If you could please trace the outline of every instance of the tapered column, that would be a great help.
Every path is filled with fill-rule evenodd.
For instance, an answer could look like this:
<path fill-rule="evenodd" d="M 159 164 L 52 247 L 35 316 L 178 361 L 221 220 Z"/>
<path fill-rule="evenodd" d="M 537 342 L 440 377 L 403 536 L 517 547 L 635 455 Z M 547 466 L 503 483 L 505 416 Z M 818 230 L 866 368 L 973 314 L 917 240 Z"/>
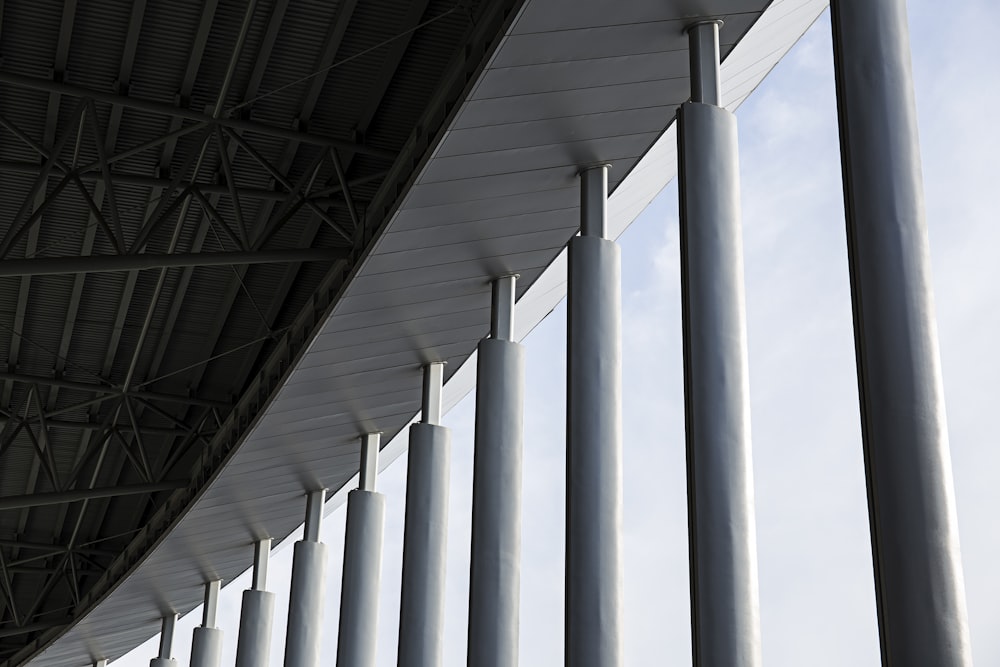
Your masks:
<path fill-rule="evenodd" d="M 236 667 L 266 667 L 269 662 L 269 657 L 275 595 L 266 590 L 266 585 L 271 539 L 264 539 L 255 543 L 254 560 L 251 589 L 244 591 L 243 595 L 236 658 Z"/>
<path fill-rule="evenodd" d="M 905 0 L 833 0 L 832 15 L 846 215 L 862 425 L 882 659 L 883 665 L 953 667 L 972 663 L 932 290 Z"/>
<path fill-rule="evenodd" d="M 359 488 L 348 493 L 348 500 L 337 656 L 337 667 L 374 667 L 376 654 L 378 604 L 384 528 L 385 496 L 376 492 L 376 482 L 380 437 L 377 432 L 362 436 Z"/>
<path fill-rule="evenodd" d="M 524 349 L 513 341 L 515 275 L 494 280 L 491 337 L 481 341 L 478 347 L 478 377 L 477 381 L 468 650 L 469 667 L 515 667 L 518 663 L 518 613 L 519 609 L 524 368 Z"/>
<path fill-rule="evenodd" d="M 203 608 L 203 620 L 202 625 L 194 629 L 193 634 L 191 653 L 191 667 L 218 667 L 221 659 L 223 632 L 220 628 L 216 627 L 216 621 L 218 605 L 218 598 L 221 587 L 221 580 L 214 580 L 205 584 L 205 594 Z"/>
<path fill-rule="evenodd" d="M 569 245 L 567 400 L 567 448 L 565 665 L 575 667 L 614 667 L 623 665 L 623 613 L 621 355 L 620 253 L 617 245 L 606 237 L 607 167 L 602 165 L 581 172 L 581 235 L 572 239 Z"/>
<path fill-rule="evenodd" d="M 734 116 L 720 107 L 718 22 L 705 22 L 689 27 L 692 71 L 692 100 L 679 110 L 680 226 L 683 338 L 693 656 L 696 667 L 753 666 L 761 664 L 748 375 L 736 124 Z"/>
<path fill-rule="evenodd" d="M 430 363 L 424 369 L 422 421 L 411 426 L 408 459 L 398 654 L 397 667 L 439 667 L 442 663 L 443 645 L 450 443 L 450 430 L 440 425 L 444 363 Z"/>
<path fill-rule="evenodd" d="M 150 661 L 150 667 L 178 667 L 178 661 L 171 657 L 172 652 L 173 640 L 176 626 L 177 614 L 171 613 L 166 615 L 162 618 L 158 657 L 154 658 Z"/>
<path fill-rule="evenodd" d="M 320 651 L 323 634 L 322 622 L 323 618 L 327 550 L 325 545 L 319 541 L 325 490 L 310 492 L 307 496 L 307 507 L 303 540 L 296 542 L 294 547 L 287 628 L 285 646 L 285 667 L 318 667 L 320 663 Z"/>

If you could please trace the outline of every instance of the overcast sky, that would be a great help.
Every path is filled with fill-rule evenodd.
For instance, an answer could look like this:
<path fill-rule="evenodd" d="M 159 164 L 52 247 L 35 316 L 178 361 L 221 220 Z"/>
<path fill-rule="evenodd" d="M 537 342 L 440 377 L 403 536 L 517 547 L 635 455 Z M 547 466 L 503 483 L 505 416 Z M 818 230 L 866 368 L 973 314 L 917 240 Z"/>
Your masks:
<path fill-rule="evenodd" d="M 764 662 L 770 667 L 879 665 L 879 657 L 855 371 L 829 22 L 826 13 L 736 114 L 739 118 L 755 482 Z M 910 0 L 911 34 L 940 339 L 974 656 L 979 665 L 1000 665 L 1000 451 L 995 423 L 1000 399 L 1000 226 L 994 202 L 1000 145 L 993 115 L 1000 106 L 1000 74 L 991 49 L 1000 9 L 992 0 L 947 3 Z M 623 235 L 626 587 L 626 661 L 628 665 L 690 665 L 677 198 L 672 183 Z M 521 665 L 562 665 L 564 472 L 565 306 L 561 305 L 526 339 L 528 372 L 526 412 L 521 630 Z M 445 417 L 453 439 L 445 665 L 465 665 L 474 401 L 471 395 Z M 405 456 L 380 476 L 380 488 L 388 497 L 379 634 L 379 667 L 395 665 L 405 480 Z M 325 520 L 323 538 L 330 546 L 324 664 L 334 664 L 345 512 L 341 508 Z M 274 554 L 269 588 L 278 593 L 271 664 L 281 665 L 291 548 Z M 241 591 L 249 584 L 245 575 L 223 591 L 219 623 L 226 631 L 223 663 L 233 665 Z M 188 663 L 191 630 L 201 619 L 198 611 L 181 620 L 173 656 Z M 118 662 L 122 665 L 145 665 L 155 653 L 155 638 Z"/>

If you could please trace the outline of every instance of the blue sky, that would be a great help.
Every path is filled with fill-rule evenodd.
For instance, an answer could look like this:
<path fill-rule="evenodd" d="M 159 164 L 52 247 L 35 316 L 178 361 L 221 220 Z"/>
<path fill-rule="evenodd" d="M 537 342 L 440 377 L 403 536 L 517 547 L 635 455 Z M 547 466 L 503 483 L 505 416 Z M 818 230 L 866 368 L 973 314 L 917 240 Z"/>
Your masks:
<path fill-rule="evenodd" d="M 755 479 L 764 662 L 773 667 L 878 665 L 879 657 L 861 446 L 828 13 L 824 15 L 737 113 L 739 119 Z M 1000 519 L 1000 449 L 993 420 L 1000 398 L 1000 260 L 1000 221 L 993 205 L 1000 139 L 991 116 L 1000 105 L 1000 71 L 993 64 L 991 27 L 1000 23 L 1000 7 L 990 1 L 941 3 L 910 0 L 911 35 L 940 340 L 974 657 L 979 665 L 1000 664 Z M 677 204 L 676 187 L 670 184 L 622 237 L 625 413 L 626 649 L 627 665 L 690 665 Z M 521 665 L 562 665 L 564 468 L 565 308 L 562 304 L 526 338 L 528 371 L 525 443 Z M 453 436 L 446 645 L 446 666 L 464 665 L 474 407 L 471 395 L 444 418 Z M 378 484 L 388 497 L 379 635 L 379 667 L 395 665 L 405 479 L 405 456 L 383 473 Z M 325 622 L 330 665 L 335 654 L 344 515 L 341 508 L 325 520 L 324 539 L 330 546 Z M 281 665 L 291 548 L 274 554 L 269 588 L 278 593 L 272 664 Z M 244 576 L 224 590 L 219 620 L 226 633 L 224 664 L 233 664 L 240 593 L 249 583 Z M 197 611 L 181 621 L 173 655 L 187 663 L 191 628 L 201 620 Z M 143 666 L 155 652 L 154 639 L 118 663 Z"/>

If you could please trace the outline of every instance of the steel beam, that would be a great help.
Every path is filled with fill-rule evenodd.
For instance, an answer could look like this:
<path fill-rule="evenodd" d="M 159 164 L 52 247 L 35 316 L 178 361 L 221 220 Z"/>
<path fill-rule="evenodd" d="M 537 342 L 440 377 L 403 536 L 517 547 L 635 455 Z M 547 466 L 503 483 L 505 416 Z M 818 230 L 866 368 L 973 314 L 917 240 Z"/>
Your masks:
<path fill-rule="evenodd" d="M 15 382 L 57 387 L 114 396 L 123 394 L 122 387 L 109 386 L 31 375 L 22 373 L 0 372 L 0 380 L 7 380 Z M 125 393 L 129 396 L 142 401 L 160 401 L 196 405 L 209 408 L 228 409 L 232 407 L 229 403 L 206 399 L 154 392 L 132 390 Z"/>
<path fill-rule="evenodd" d="M 877 606 L 883 666 L 952 667 L 973 665 L 972 660 L 934 307 L 905 0 L 834 0 L 831 4 L 842 165 L 861 416 Z"/>
<path fill-rule="evenodd" d="M 0 262 L 0 277 L 112 272 L 195 266 L 220 266 L 323 261 L 331 262 L 343 259 L 346 253 L 343 249 L 313 248 L 295 249 L 161 254 L 144 254 L 53 257 L 25 259 L 10 259 Z"/>
<path fill-rule="evenodd" d="M 176 185 L 182 191 L 189 188 L 198 190 L 205 195 L 223 195 L 231 197 L 235 194 L 238 198 L 277 201 L 285 201 L 289 195 L 286 191 L 264 188 L 232 187 L 228 185 L 209 182 L 195 182 L 179 180 Z M 169 179 L 146 175 L 112 171 L 109 178 L 118 186 L 129 186 L 149 188 L 169 188 L 173 182 Z M 343 186 L 340 182 L 311 195 L 308 199 L 321 207 L 346 204 L 344 200 L 332 198 L 333 194 L 346 194 Z M 19 174 L 37 176 L 41 168 L 37 162 L 0 161 L 0 173 Z M 89 183 L 106 183 L 106 176 L 98 171 L 88 170 L 86 166 L 78 168 L 75 172 L 81 181 Z M 386 174 L 386 170 L 380 170 L 374 173 L 348 180 L 347 185 L 351 188 L 382 179 Z"/>
<path fill-rule="evenodd" d="M 450 450 L 450 430 L 440 425 L 443 363 L 438 362 L 425 365 L 422 413 L 422 421 L 410 427 L 408 458 L 397 667 L 441 667 L 443 654 Z"/>
<path fill-rule="evenodd" d="M 160 102 L 81 87 L 56 80 L 36 78 L 0 71 L 0 82 L 17 87 L 48 92 L 120 106 L 158 115 L 187 119 L 210 126 L 217 125 L 231 129 L 277 137 L 313 145 L 324 146 L 346 151 L 350 151 L 394 161 L 397 155 L 393 152 L 374 148 L 353 142 L 313 134 L 238 118 L 214 117 L 208 114 Z"/>
<path fill-rule="evenodd" d="M 126 485 L 102 488 L 83 489 L 67 491 L 36 493 L 24 495 L 0 496 L 0 511 L 54 505 L 94 499 L 155 493 L 165 491 L 171 491 L 188 486 L 188 481 L 171 481 L 155 483 Z"/>
<path fill-rule="evenodd" d="M 619 667 L 624 664 L 623 518 L 621 334 L 621 253 L 616 243 L 607 239 L 607 164 L 581 171 L 581 235 L 570 240 L 568 278 L 566 562 L 565 615 L 565 664 L 577 667 Z"/>
<path fill-rule="evenodd" d="M 37 632 L 43 632 L 62 625 L 61 623 L 31 623 L 20 626 L 0 628 L 0 638 L 14 637 L 25 634 Z"/>
<path fill-rule="evenodd" d="M 524 349 L 513 341 L 515 276 L 505 276 L 494 281 L 491 337 L 480 342 L 478 349 L 471 555 L 468 643 L 468 666 L 473 667 L 516 667 L 518 663 L 522 462 L 524 375 Z"/>
<path fill-rule="evenodd" d="M 348 500 L 337 654 L 337 667 L 375 667 L 379 593 L 384 529 L 385 496 L 375 491 L 375 478 L 380 440 L 378 432 L 362 435 L 360 486 L 348 494 Z"/>
<path fill-rule="evenodd" d="M 750 428 L 750 413 L 736 126 L 735 116 L 711 102 L 718 100 L 717 81 L 718 21 L 695 24 L 689 30 L 693 76 L 702 76 L 702 82 L 692 85 L 693 99 L 680 107 L 678 122 L 682 311 L 688 492 L 693 661 L 696 667 L 760 666 L 761 655 Z"/>

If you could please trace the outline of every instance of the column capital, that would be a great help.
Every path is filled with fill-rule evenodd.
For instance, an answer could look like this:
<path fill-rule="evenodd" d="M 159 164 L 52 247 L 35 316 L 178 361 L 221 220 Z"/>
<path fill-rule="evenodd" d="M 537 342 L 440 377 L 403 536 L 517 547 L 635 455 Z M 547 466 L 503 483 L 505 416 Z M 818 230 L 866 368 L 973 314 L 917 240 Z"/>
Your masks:
<path fill-rule="evenodd" d="M 500 340 L 514 341 L 514 311 L 516 292 L 516 280 L 520 278 L 518 274 L 509 274 L 495 278 L 492 282 L 492 296 L 491 327 L 490 334 L 492 338 Z"/>
<path fill-rule="evenodd" d="M 378 469 L 378 458 L 380 447 L 380 440 L 381 432 L 374 432 L 361 435 L 361 459 L 359 473 L 359 489 L 372 492 L 376 491 L 376 481 Z"/>
<path fill-rule="evenodd" d="M 693 22 L 684 27 L 689 39 L 691 101 L 718 106 L 722 105 L 720 67 L 719 32 L 723 21 L 714 19 L 707 19 Z"/>

